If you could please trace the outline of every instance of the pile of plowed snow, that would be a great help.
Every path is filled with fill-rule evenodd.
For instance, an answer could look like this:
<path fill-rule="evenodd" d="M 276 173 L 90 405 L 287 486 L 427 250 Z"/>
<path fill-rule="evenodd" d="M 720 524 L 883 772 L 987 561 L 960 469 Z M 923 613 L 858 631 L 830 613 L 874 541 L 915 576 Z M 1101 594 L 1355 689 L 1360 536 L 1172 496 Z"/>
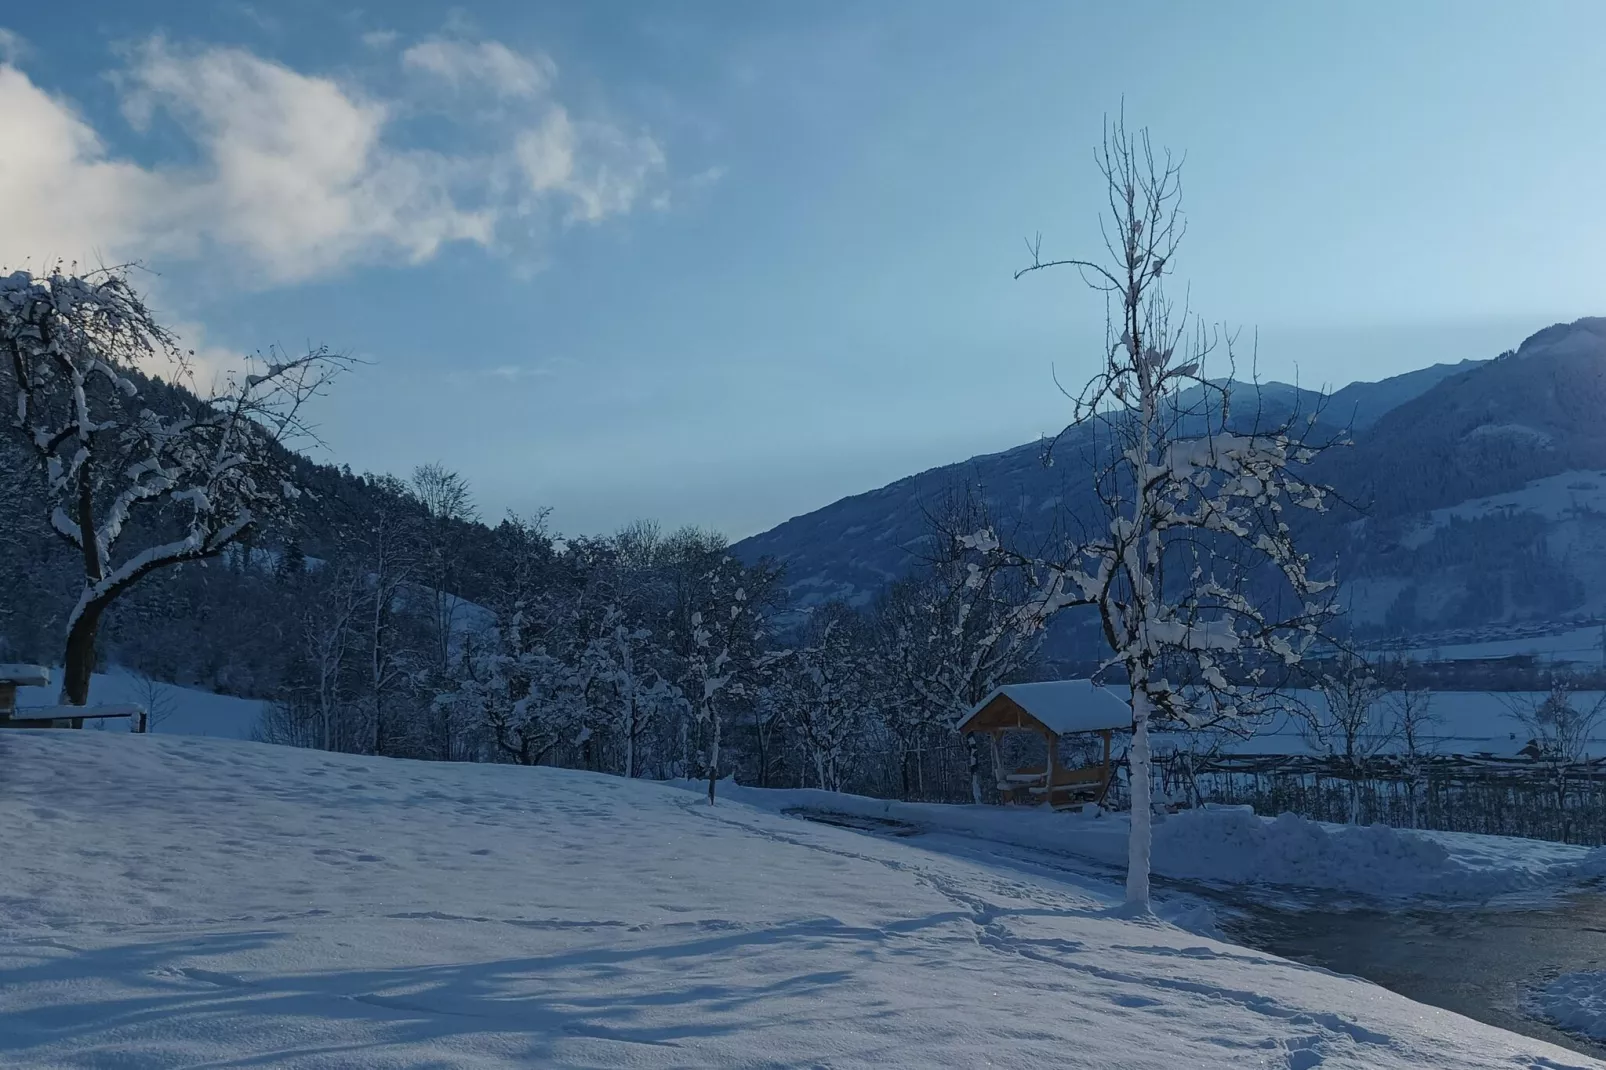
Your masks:
<path fill-rule="evenodd" d="M 1247 807 L 1211 807 L 1159 817 L 1153 829 L 1153 870 L 1164 877 L 1236 884 L 1259 883 L 1384 898 L 1421 897 L 1480 900 L 1510 893 L 1553 890 L 1606 872 L 1606 851 L 1518 838 L 1399 830 L 1384 826 L 1348 826 L 1320 823 L 1288 814 L 1273 818 L 1256 815 Z M 805 789 L 756 789 L 724 785 L 726 796 L 773 810 L 808 809 L 904 822 L 928 829 L 1077 856 L 1112 865 L 1125 865 L 1130 825 L 1125 815 L 1057 813 L 1032 809 L 893 802 Z"/>

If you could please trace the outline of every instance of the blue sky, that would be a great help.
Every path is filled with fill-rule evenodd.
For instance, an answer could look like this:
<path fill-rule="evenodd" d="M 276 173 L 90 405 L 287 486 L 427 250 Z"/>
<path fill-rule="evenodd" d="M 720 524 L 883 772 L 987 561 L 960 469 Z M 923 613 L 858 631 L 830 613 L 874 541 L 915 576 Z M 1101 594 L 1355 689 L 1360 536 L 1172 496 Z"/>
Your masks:
<path fill-rule="evenodd" d="M 1067 418 L 1052 374 L 1077 382 L 1096 361 L 1103 306 L 1068 274 L 1011 279 L 1033 231 L 1055 255 L 1093 250 L 1101 195 L 1090 152 L 1114 109 L 1187 157 L 1183 188 L 1190 229 L 1177 270 L 1202 314 L 1258 332 L 1261 374 L 1334 387 L 1445 360 L 1491 356 L 1549 322 L 1605 312 L 1600 176 L 1606 173 L 1606 6 L 1595 3 L 1212 3 L 697 2 L 438 5 L 154 2 L 0 14 L 0 202 L 0 263 L 60 256 L 143 261 L 154 301 L 213 362 L 265 346 L 323 343 L 368 359 L 319 409 L 327 454 L 359 470 L 398 471 L 440 460 L 468 475 L 488 516 L 549 505 L 561 531 L 605 531 L 636 517 L 707 524 L 738 537 L 914 471 L 1028 441 Z"/>

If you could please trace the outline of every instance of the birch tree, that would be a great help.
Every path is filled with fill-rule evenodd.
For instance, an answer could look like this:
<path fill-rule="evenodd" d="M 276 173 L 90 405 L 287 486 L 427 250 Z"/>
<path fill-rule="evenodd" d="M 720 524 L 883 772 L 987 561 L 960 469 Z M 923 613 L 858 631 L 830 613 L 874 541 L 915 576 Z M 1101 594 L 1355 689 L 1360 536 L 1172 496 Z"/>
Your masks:
<path fill-rule="evenodd" d="M 1090 425 L 1088 456 L 1099 503 L 1086 516 L 1068 518 L 1064 530 L 1042 550 L 1004 546 L 995 530 L 982 529 L 964 541 L 990 567 L 1013 567 L 1024 577 L 1030 593 L 1003 626 L 1034 632 L 1064 611 L 1084 606 L 1095 614 L 1108 652 L 1104 667 L 1124 671 L 1130 690 L 1132 741 L 1129 749 L 1131 813 L 1126 902 L 1135 913 L 1150 910 L 1151 723 L 1161 719 L 1194 728 L 1256 717 L 1266 710 L 1277 671 L 1298 665 L 1332 612 L 1331 581 L 1314 579 L 1295 542 L 1290 513 L 1326 509 L 1327 494 L 1299 474 L 1316 455 L 1297 416 L 1273 426 L 1231 418 L 1232 383 L 1205 377 L 1204 359 L 1222 345 L 1230 367 L 1232 344 L 1167 299 L 1164 286 L 1185 227 L 1179 210 L 1180 164 L 1152 150 L 1146 133 L 1131 134 L 1117 122 L 1097 156 L 1109 197 L 1104 229 L 1108 260 L 1043 260 L 1040 240 L 1029 244 L 1032 260 L 1016 277 L 1055 267 L 1068 268 L 1105 296 L 1109 313 L 1101 367 L 1074 400 L 1073 425 Z M 1058 438 L 1044 450 L 1052 461 Z"/>
<path fill-rule="evenodd" d="M 61 702 L 86 705 L 101 623 L 108 607 L 143 578 L 159 569 L 218 556 L 299 496 L 282 442 L 308 433 L 302 408 L 344 363 L 323 349 L 290 359 L 273 352 L 204 400 L 168 388 L 155 409 L 142 395 L 161 392 L 143 373 L 158 366 L 179 382 L 188 378 L 187 356 L 154 317 L 119 269 L 78 276 L 58 270 L 41 277 L 22 270 L 0 279 L 0 384 L 14 395 L 10 425 L 37 462 L 52 530 L 81 561 L 82 587 L 67 620 Z M 141 532 L 137 544 L 126 551 L 122 543 L 131 529 Z"/>

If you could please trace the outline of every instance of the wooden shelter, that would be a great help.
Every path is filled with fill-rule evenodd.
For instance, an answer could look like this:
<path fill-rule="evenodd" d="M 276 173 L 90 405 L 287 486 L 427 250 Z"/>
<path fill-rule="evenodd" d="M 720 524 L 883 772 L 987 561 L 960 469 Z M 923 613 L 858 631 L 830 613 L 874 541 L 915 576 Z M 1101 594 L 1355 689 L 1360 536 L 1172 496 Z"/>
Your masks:
<path fill-rule="evenodd" d="M 1066 680 L 999 686 L 956 726 L 961 733 L 984 733 L 989 736 L 998 789 L 1005 803 L 1026 802 L 1064 808 L 1104 800 L 1111 780 L 1111 745 L 1113 732 L 1131 727 L 1131 707 L 1120 696 L 1089 680 Z M 1027 732 L 1043 737 L 1047 753 L 1045 765 L 1014 769 L 1004 769 L 1000 745 L 1006 733 Z M 1077 768 L 1061 765 L 1060 744 L 1064 738 L 1086 735 L 1102 741 L 1102 759 Z"/>
<path fill-rule="evenodd" d="M 142 707 L 132 704 L 115 704 L 92 706 L 65 706 L 17 707 L 17 689 L 27 686 L 40 687 L 49 685 L 49 670 L 39 666 L 10 664 L 0 666 L 0 728 L 64 728 L 81 729 L 85 720 L 128 718 L 134 722 L 135 732 L 146 731 L 146 712 Z"/>

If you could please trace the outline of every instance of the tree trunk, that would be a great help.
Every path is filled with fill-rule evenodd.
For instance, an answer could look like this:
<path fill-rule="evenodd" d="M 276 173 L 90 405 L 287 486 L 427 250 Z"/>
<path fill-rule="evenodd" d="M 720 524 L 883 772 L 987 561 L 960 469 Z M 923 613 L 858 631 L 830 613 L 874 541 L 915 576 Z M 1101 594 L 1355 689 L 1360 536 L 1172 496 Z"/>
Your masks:
<path fill-rule="evenodd" d="M 635 777 L 635 745 L 637 732 L 636 721 L 636 708 L 634 695 L 630 694 L 626 699 L 625 748 L 624 773 L 625 778 L 630 779 Z"/>
<path fill-rule="evenodd" d="M 64 705 L 79 706 L 87 705 L 96 653 L 98 631 L 106 606 L 106 602 L 90 602 L 75 620 L 68 634 L 65 652 L 62 684 L 59 701 Z"/>
<path fill-rule="evenodd" d="M 1151 798 L 1150 793 L 1151 759 L 1148 731 L 1149 703 L 1141 682 L 1133 682 L 1132 703 L 1134 736 L 1129 757 L 1131 806 L 1128 870 L 1126 881 L 1126 906 L 1132 913 L 1150 913 Z"/>
<path fill-rule="evenodd" d="M 708 775 L 708 800 L 710 805 L 714 805 L 720 756 L 721 728 L 720 719 L 716 711 L 710 705 L 709 716 L 712 726 Z"/>
<path fill-rule="evenodd" d="M 758 776 L 758 786 L 763 789 L 768 787 L 769 756 L 768 751 L 768 734 L 763 722 L 762 705 L 755 705 L 755 734 L 757 746 L 759 771 Z"/>
<path fill-rule="evenodd" d="M 973 804 L 980 805 L 983 801 L 982 789 L 980 777 L 980 762 L 977 742 L 974 733 L 966 736 L 967 742 L 967 756 L 972 800 Z"/>

